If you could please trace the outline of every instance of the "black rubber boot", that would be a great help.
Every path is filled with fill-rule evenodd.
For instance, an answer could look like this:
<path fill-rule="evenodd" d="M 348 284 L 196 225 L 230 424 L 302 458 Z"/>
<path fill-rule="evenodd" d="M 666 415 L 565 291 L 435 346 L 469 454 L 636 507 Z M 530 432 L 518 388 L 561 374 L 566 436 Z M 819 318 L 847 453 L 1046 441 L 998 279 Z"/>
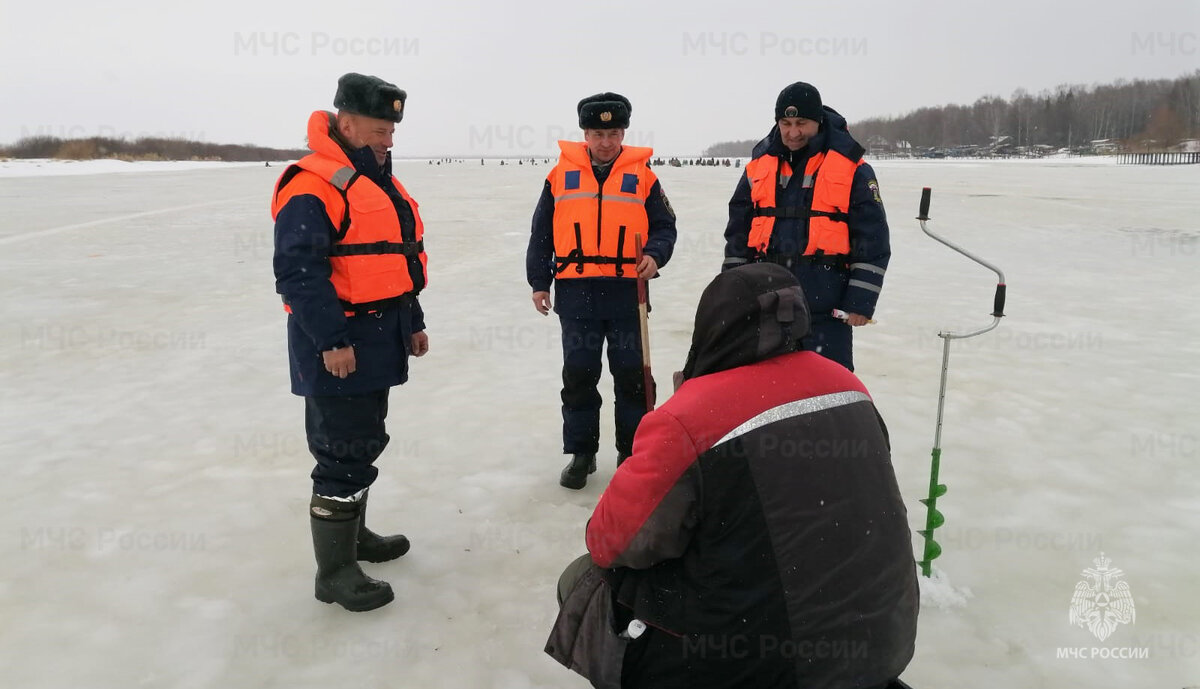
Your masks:
<path fill-rule="evenodd" d="M 560 485 L 570 489 L 579 490 L 586 486 L 588 474 L 594 473 L 596 469 L 596 459 L 595 454 L 574 454 L 571 460 L 561 473 L 560 478 Z"/>
<path fill-rule="evenodd" d="M 357 537 L 357 560 L 375 563 L 385 562 L 396 559 L 407 553 L 410 548 L 410 541 L 403 535 L 381 536 L 368 529 L 365 522 L 368 491 L 358 502 L 360 509 L 360 516 Z"/>
<path fill-rule="evenodd" d="M 313 495 L 310 505 L 310 519 L 317 569 L 315 584 L 315 598 L 326 603 L 337 603 L 347 610 L 356 612 L 376 609 L 392 601 L 394 594 L 389 584 L 366 576 L 357 563 L 357 537 L 360 521 L 360 509 L 357 503 L 333 500 Z"/>

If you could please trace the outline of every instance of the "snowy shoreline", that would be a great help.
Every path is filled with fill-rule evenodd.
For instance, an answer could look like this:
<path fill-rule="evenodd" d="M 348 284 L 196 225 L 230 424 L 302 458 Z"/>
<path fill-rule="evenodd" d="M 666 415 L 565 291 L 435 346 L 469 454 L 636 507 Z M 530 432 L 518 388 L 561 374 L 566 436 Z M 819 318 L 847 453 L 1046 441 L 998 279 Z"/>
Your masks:
<path fill-rule="evenodd" d="M 263 162 L 195 161 L 127 161 L 115 159 L 77 160 L 42 159 L 0 159 L 0 177 L 68 176 L 119 173 L 173 172 L 180 171 L 251 167 L 263 167 Z M 273 165 L 284 164 L 271 161 Z"/>

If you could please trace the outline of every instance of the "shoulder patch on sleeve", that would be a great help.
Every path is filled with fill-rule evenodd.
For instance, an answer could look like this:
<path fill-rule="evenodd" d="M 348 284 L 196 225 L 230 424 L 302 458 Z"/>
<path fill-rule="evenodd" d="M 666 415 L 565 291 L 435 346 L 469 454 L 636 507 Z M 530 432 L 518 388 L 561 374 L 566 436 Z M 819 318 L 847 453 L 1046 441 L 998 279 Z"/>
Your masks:
<path fill-rule="evenodd" d="M 873 198 L 876 203 L 882 204 L 882 200 L 880 195 L 879 186 L 876 179 L 870 179 L 867 185 L 870 190 L 871 190 Z"/>
<path fill-rule="evenodd" d="M 676 214 L 664 190 L 660 187 L 660 192 L 661 198 L 666 209 L 672 218 L 676 218 Z"/>

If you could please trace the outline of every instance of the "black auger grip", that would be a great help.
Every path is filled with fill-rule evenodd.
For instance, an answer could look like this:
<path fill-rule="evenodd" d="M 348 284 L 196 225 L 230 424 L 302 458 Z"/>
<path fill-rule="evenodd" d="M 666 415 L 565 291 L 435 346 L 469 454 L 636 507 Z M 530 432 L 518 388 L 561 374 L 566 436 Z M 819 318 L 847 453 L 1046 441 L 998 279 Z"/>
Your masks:
<path fill-rule="evenodd" d="M 930 204 L 931 193 L 931 189 L 930 187 L 923 188 L 920 202 L 918 220 L 924 221 L 929 219 L 928 213 Z"/>
<path fill-rule="evenodd" d="M 994 310 L 991 315 L 994 317 L 1004 317 L 1003 309 L 1004 310 L 1006 291 L 1006 285 L 1003 283 L 999 283 L 996 288 L 994 299 Z"/>

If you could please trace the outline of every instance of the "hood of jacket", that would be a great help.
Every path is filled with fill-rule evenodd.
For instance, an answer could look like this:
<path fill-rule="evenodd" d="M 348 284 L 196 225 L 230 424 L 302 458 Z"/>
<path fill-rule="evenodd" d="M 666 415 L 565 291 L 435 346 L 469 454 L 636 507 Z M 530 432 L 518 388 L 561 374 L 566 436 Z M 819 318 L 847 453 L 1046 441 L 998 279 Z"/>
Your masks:
<path fill-rule="evenodd" d="M 683 374 L 684 380 L 753 363 L 798 350 L 800 339 L 809 333 L 810 318 L 805 297 L 796 278 L 790 270 L 773 263 L 756 263 L 742 266 L 720 273 L 704 290 L 697 308 L 691 346 Z"/>

